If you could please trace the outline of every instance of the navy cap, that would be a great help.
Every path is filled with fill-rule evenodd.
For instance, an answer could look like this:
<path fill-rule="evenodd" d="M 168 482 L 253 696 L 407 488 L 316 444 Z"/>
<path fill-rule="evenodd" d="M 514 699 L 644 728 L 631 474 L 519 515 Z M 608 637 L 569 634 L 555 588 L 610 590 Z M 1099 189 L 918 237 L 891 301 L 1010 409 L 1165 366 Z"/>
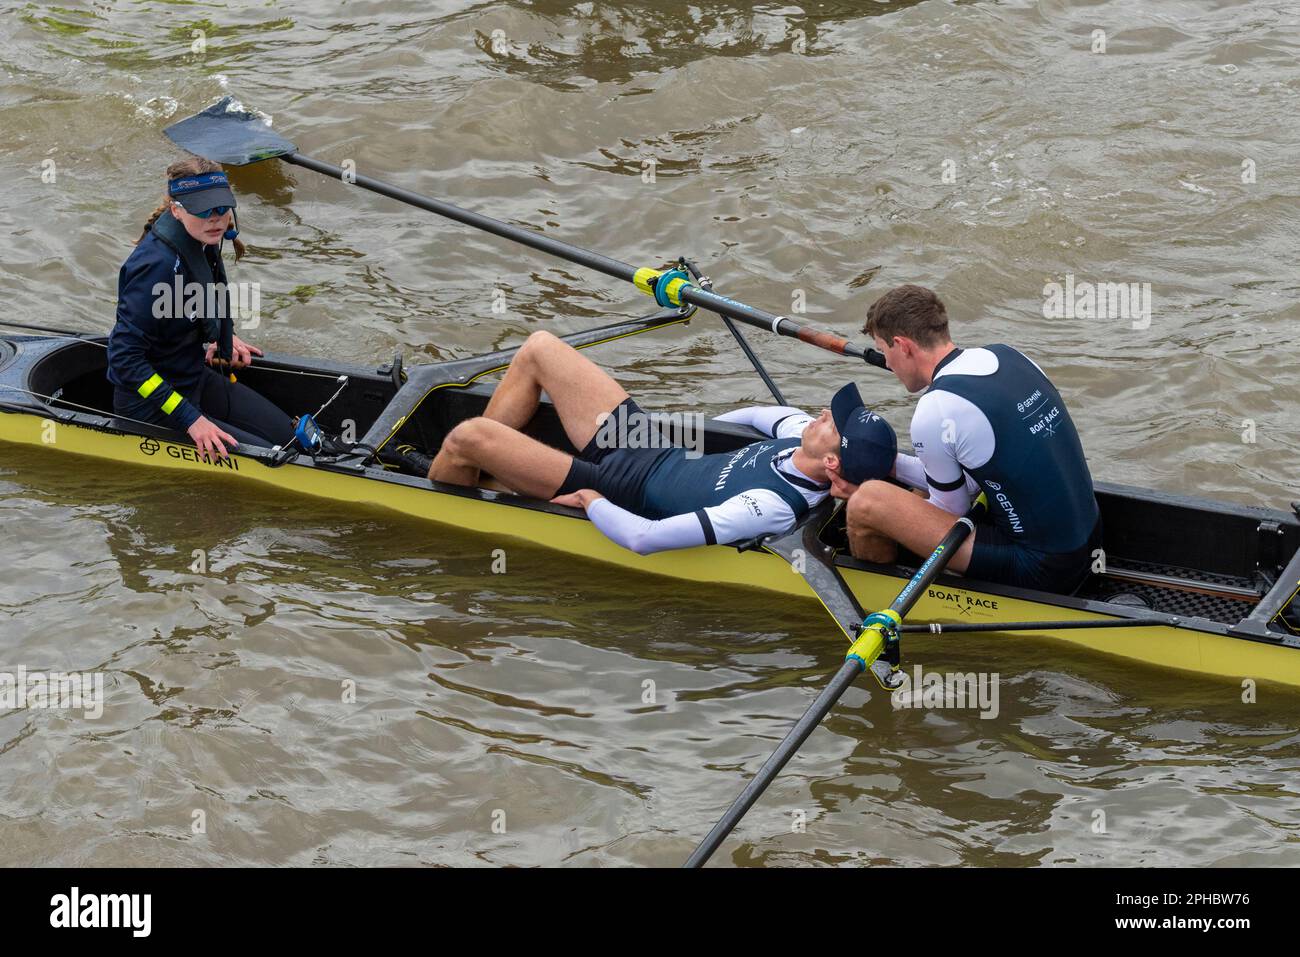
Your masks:
<path fill-rule="evenodd" d="M 179 201 L 186 211 L 195 215 L 219 207 L 235 207 L 237 204 L 226 174 L 220 170 L 198 174 L 188 174 L 168 182 L 168 194 Z"/>
<path fill-rule="evenodd" d="M 897 453 L 897 440 L 893 428 L 880 416 L 865 407 L 856 384 L 850 382 L 837 392 L 831 402 L 832 417 L 841 437 L 839 454 L 841 461 L 840 473 L 850 484 L 860 484 L 868 480 L 886 478 L 893 469 Z"/>

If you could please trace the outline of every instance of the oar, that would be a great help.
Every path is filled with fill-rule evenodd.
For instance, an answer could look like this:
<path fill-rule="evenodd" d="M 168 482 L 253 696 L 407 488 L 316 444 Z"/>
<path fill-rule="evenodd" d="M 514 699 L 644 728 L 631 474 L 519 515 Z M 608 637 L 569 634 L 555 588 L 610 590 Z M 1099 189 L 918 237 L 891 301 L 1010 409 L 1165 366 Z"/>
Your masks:
<path fill-rule="evenodd" d="M 692 304 L 731 319 L 886 368 L 884 357 L 876 350 L 855 345 L 844 338 L 750 306 L 699 287 L 683 269 L 665 271 L 631 265 L 521 227 L 515 226 L 300 154 L 294 144 L 273 131 L 264 119 L 246 110 L 232 97 L 226 97 L 203 111 L 166 128 L 164 132 L 176 144 L 187 151 L 225 165 L 240 166 L 277 158 L 519 243 L 619 279 L 631 282 L 665 307 Z"/>
<path fill-rule="evenodd" d="M 885 611 L 867 616 L 858 637 L 850 647 L 845 661 L 831 681 L 802 716 L 742 792 L 685 863 L 686 868 L 700 868 L 715 851 L 861 672 L 869 667 L 884 653 L 897 666 L 898 629 L 903 618 L 936 577 L 940 574 L 974 528 L 974 518 L 984 508 L 981 501 L 954 525 Z"/>

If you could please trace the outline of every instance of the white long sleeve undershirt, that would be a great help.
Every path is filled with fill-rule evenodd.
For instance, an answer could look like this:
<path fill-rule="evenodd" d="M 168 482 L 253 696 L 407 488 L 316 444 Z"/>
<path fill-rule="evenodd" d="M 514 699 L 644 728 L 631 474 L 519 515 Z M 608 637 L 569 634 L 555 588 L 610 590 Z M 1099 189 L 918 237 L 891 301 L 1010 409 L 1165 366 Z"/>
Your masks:
<path fill-rule="evenodd" d="M 666 550 L 706 545 L 708 538 L 699 512 L 687 512 L 657 520 L 647 519 L 602 498 L 594 501 L 587 509 L 587 515 L 597 529 L 617 544 L 643 555 Z M 797 519 L 791 506 L 775 492 L 759 488 L 739 493 L 720 504 L 702 510 L 717 542 L 726 544 L 742 541 L 762 535 L 787 531 Z M 813 418 L 798 408 L 782 406 L 757 406 L 738 409 L 716 417 L 721 421 L 753 427 L 765 435 L 777 438 L 797 437 Z"/>
<path fill-rule="evenodd" d="M 799 408 L 783 406 L 756 406 L 737 409 L 717 416 L 717 420 L 731 423 L 751 426 L 767 436 L 782 438 L 800 434 L 803 427 L 812 417 Z M 782 434 L 777 434 L 778 425 Z"/>
<path fill-rule="evenodd" d="M 659 520 L 648 519 L 626 510 L 604 498 L 592 502 L 587 508 L 587 516 L 602 533 L 616 543 L 641 555 L 645 555 L 664 550 L 692 547 L 706 544 L 705 532 L 697 516 L 691 511 Z"/>
<path fill-rule="evenodd" d="M 971 503 L 981 490 L 975 480 L 967 474 L 965 484 L 955 489 L 947 491 L 935 488 L 929 484 L 925 467 L 919 457 L 900 452 L 896 458 L 893 474 L 896 479 L 914 488 L 925 489 L 928 493 L 928 501 L 954 515 L 964 514 L 969 508 Z"/>

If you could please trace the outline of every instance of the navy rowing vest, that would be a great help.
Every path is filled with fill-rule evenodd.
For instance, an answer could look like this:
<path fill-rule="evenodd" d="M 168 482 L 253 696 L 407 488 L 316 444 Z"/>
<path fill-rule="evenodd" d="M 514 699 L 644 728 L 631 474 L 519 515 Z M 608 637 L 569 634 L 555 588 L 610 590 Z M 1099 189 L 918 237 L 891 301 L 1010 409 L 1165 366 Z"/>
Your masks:
<path fill-rule="evenodd" d="M 989 419 L 995 439 L 993 455 L 982 467 L 963 469 L 977 480 L 989 500 L 989 518 L 1013 539 L 1026 547 L 1051 552 L 1065 552 L 1084 546 L 1100 517 L 1092 480 L 1077 431 L 1057 389 L 1029 359 L 1009 346 L 998 344 L 983 347 L 997 356 L 999 369 L 990 375 L 945 374 L 935 378 L 928 391 L 943 391 L 960 396 L 975 406 Z M 937 366 L 936 374 L 960 353 L 958 349 Z"/>
<path fill-rule="evenodd" d="M 686 449 L 675 448 L 668 451 L 646 481 L 642 516 L 655 520 L 719 505 L 741 492 L 762 488 L 776 493 L 788 503 L 799 519 L 810 509 L 805 496 L 775 470 L 777 462 L 799 447 L 801 438 L 763 439 L 735 451 L 686 458 Z"/>

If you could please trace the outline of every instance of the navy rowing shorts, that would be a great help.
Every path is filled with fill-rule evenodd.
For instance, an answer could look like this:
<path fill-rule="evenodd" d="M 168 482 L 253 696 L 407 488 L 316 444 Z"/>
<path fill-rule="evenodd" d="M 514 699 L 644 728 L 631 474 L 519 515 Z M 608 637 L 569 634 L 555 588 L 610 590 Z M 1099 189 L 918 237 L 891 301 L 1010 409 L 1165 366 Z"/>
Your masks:
<path fill-rule="evenodd" d="M 601 445 L 599 432 L 574 459 L 567 477 L 555 494 L 556 498 L 586 488 L 595 490 L 615 504 L 636 514 L 643 514 L 646 484 L 657 466 L 668 456 L 678 450 L 671 448 L 626 448 Z M 626 421 L 633 421 L 646 414 L 630 396 L 610 413 L 619 417 L 621 408 Z"/>
<path fill-rule="evenodd" d="M 964 575 L 971 578 L 1061 594 L 1071 594 L 1081 585 L 1088 575 L 1093 559 L 1093 551 L 1101 546 L 1102 528 L 1100 517 L 1087 542 L 1079 548 L 1066 553 L 1052 553 L 1024 547 L 998 526 L 984 522 L 978 523 L 970 562 Z"/>

